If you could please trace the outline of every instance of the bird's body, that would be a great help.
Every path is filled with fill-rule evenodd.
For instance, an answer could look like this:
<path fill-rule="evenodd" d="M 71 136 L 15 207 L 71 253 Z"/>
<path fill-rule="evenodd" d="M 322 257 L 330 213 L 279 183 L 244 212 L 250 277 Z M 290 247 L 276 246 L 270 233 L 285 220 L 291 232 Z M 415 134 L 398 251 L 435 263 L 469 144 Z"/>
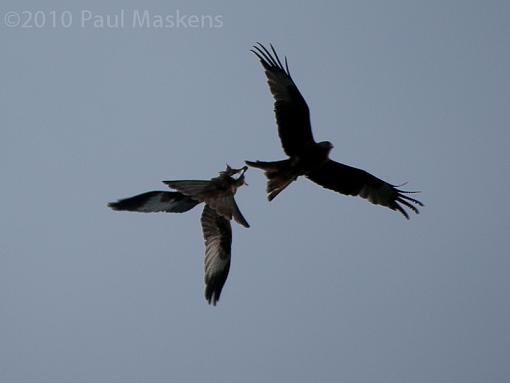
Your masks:
<path fill-rule="evenodd" d="M 208 180 L 163 181 L 166 185 L 178 191 L 173 192 L 167 191 L 153 191 L 144 193 L 108 204 L 111 209 L 118 210 L 141 212 L 171 212 L 180 213 L 190 210 L 200 203 L 205 204 L 201 218 L 201 222 L 205 245 L 205 296 L 208 302 L 216 305 L 228 275 L 230 267 L 232 232 L 230 221 L 232 218 L 245 227 L 250 227 L 237 206 L 234 196 L 238 188 L 245 184 L 244 176 L 247 166 L 240 169 L 232 169 L 227 164 L 227 169 L 218 176 Z M 241 175 L 236 179 L 231 176 L 241 172 Z"/>
<path fill-rule="evenodd" d="M 284 150 L 289 158 L 284 160 L 276 161 L 245 161 L 248 165 L 264 170 L 267 178 L 267 186 L 268 200 L 272 200 L 289 185 L 299 177 L 304 176 L 323 187 L 347 195 L 359 196 L 366 199 L 375 204 L 379 204 L 401 212 L 406 218 L 410 218 L 402 205 L 418 214 L 418 210 L 414 205 L 423 206 L 421 202 L 406 195 L 411 192 L 401 190 L 363 170 L 339 163 L 329 158 L 329 154 L 333 146 L 329 141 L 316 142 L 313 137 L 311 126 L 309 109 L 303 97 L 291 77 L 286 58 L 283 65 L 273 47 L 271 53 L 263 45 L 259 44 L 252 51 L 259 59 L 265 71 L 269 86 L 275 100 L 274 106 L 279 136 Z"/>
<path fill-rule="evenodd" d="M 239 169 L 233 169 L 228 166 L 225 171 L 220 172 L 219 176 L 213 178 L 207 181 L 197 180 L 167 181 L 162 182 L 186 196 L 196 201 L 203 202 L 214 210 L 221 216 L 229 220 L 233 218 L 240 224 L 248 228 L 249 225 L 241 213 L 235 201 L 234 196 L 238 188 L 244 184 L 244 172 L 247 168 Z M 230 177 L 240 171 L 243 171 L 242 175 L 237 179 Z"/>
<path fill-rule="evenodd" d="M 264 170 L 268 179 L 268 199 L 271 201 L 292 182 L 302 175 L 306 176 L 322 166 L 328 161 L 329 155 L 332 145 L 328 142 L 323 142 L 319 143 L 311 143 L 305 146 L 303 152 L 297 155 L 293 155 L 289 159 L 278 161 L 267 162 L 263 161 L 245 161 L 249 165 Z"/>

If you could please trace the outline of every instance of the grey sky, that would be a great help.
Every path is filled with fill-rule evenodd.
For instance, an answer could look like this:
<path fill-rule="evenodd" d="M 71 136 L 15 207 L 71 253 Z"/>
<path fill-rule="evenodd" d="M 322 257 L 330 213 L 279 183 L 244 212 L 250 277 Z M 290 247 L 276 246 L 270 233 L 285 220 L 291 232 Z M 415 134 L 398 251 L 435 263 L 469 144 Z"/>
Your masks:
<path fill-rule="evenodd" d="M 0 7 L 0 43 L 2 47 L 0 156 L 3 204 L 0 225 L 0 382 L 283 382 L 510 382 L 510 311 L 509 206 L 510 4 L 502 1 L 354 1 L 305 3 L 289 1 L 226 2 L 110 1 L 67 2 L 3 1 Z M 149 190 L 166 190 L 161 179 L 212 178 L 226 163 L 239 167 L 244 159 L 283 159 L 272 110 L 272 101 L 260 63 L 248 50 L 254 42 L 273 43 L 281 56 L 287 55 L 291 73 L 309 105 L 316 139 L 334 142 L 333 159 L 362 168 L 387 181 L 420 191 L 426 207 L 409 221 L 388 209 L 326 191 L 302 178 L 269 204 L 265 199 L 263 174 L 251 168 L 246 174 L 249 185 L 235 196 L 251 228 L 234 227 L 232 270 L 217 307 L 209 307 L 203 297 L 203 241 L 199 222 L 200 208 L 181 215 L 120 213 L 109 210 L 105 203 Z M 148 10 L 153 15 L 220 15 L 221 27 L 133 28 L 129 19 L 135 10 Z M 125 27 L 103 28 L 79 24 L 83 9 L 99 15 L 126 13 Z M 58 24 L 64 10 L 73 16 L 68 29 Z M 38 9 L 47 17 L 41 29 L 34 24 Z M 13 11 L 32 28 L 6 25 L 17 21 Z"/>

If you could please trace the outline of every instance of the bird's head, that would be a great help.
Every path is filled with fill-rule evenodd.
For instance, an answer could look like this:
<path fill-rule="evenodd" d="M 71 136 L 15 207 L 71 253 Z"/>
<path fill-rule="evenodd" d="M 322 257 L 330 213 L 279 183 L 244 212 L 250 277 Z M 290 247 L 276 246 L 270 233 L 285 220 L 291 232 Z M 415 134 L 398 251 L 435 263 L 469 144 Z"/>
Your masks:
<path fill-rule="evenodd" d="M 318 145 L 327 153 L 329 153 L 334 147 L 332 143 L 328 141 L 323 141 L 318 143 Z"/>
<path fill-rule="evenodd" d="M 243 166 L 242 168 L 236 169 L 231 167 L 227 164 L 225 170 L 220 172 L 220 176 L 224 176 L 231 177 L 239 173 L 241 173 L 239 177 L 234 182 L 238 185 L 236 186 L 249 185 L 245 182 L 245 178 L 244 175 L 248 168 L 247 166 Z"/>
<path fill-rule="evenodd" d="M 248 185 L 245 180 L 245 175 L 244 177 L 245 169 L 241 174 L 235 181 L 236 186 L 239 187 L 244 185 L 248 186 Z"/>
<path fill-rule="evenodd" d="M 244 175 L 248 168 L 247 166 L 244 166 L 240 169 L 238 169 L 238 172 L 242 172 L 236 181 L 237 186 L 238 184 L 238 187 L 244 185 L 248 186 L 248 185 L 245 180 L 245 176 Z"/>
<path fill-rule="evenodd" d="M 237 169 L 233 168 L 228 164 L 226 164 L 226 168 L 225 170 L 220 172 L 220 174 L 229 175 L 227 176 L 232 176 L 241 172 L 244 174 L 248 168 L 247 166 L 243 166 L 242 168 Z"/>

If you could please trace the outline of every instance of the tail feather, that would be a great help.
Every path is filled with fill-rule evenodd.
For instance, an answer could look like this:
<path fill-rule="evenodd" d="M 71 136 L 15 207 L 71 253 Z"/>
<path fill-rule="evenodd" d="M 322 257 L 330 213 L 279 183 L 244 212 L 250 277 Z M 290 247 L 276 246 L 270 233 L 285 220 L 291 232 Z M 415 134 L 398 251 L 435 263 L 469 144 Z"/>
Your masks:
<path fill-rule="evenodd" d="M 245 161 L 247 165 L 264 170 L 267 180 L 267 185 L 266 190 L 268 194 L 267 199 L 271 201 L 292 182 L 299 176 L 294 172 L 290 159 L 286 160 L 269 162 L 261 161 Z"/>

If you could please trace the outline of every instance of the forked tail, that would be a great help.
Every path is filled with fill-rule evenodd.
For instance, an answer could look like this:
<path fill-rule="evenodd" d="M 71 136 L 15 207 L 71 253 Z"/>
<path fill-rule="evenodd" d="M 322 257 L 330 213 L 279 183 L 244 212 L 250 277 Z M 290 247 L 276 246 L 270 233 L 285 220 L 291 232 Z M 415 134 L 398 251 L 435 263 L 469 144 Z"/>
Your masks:
<path fill-rule="evenodd" d="M 264 170 L 267 180 L 267 186 L 266 190 L 268 194 L 268 200 L 271 201 L 293 181 L 299 176 L 294 172 L 290 159 L 285 160 L 269 162 L 259 161 L 251 162 L 253 161 L 245 161 L 247 165 Z"/>

